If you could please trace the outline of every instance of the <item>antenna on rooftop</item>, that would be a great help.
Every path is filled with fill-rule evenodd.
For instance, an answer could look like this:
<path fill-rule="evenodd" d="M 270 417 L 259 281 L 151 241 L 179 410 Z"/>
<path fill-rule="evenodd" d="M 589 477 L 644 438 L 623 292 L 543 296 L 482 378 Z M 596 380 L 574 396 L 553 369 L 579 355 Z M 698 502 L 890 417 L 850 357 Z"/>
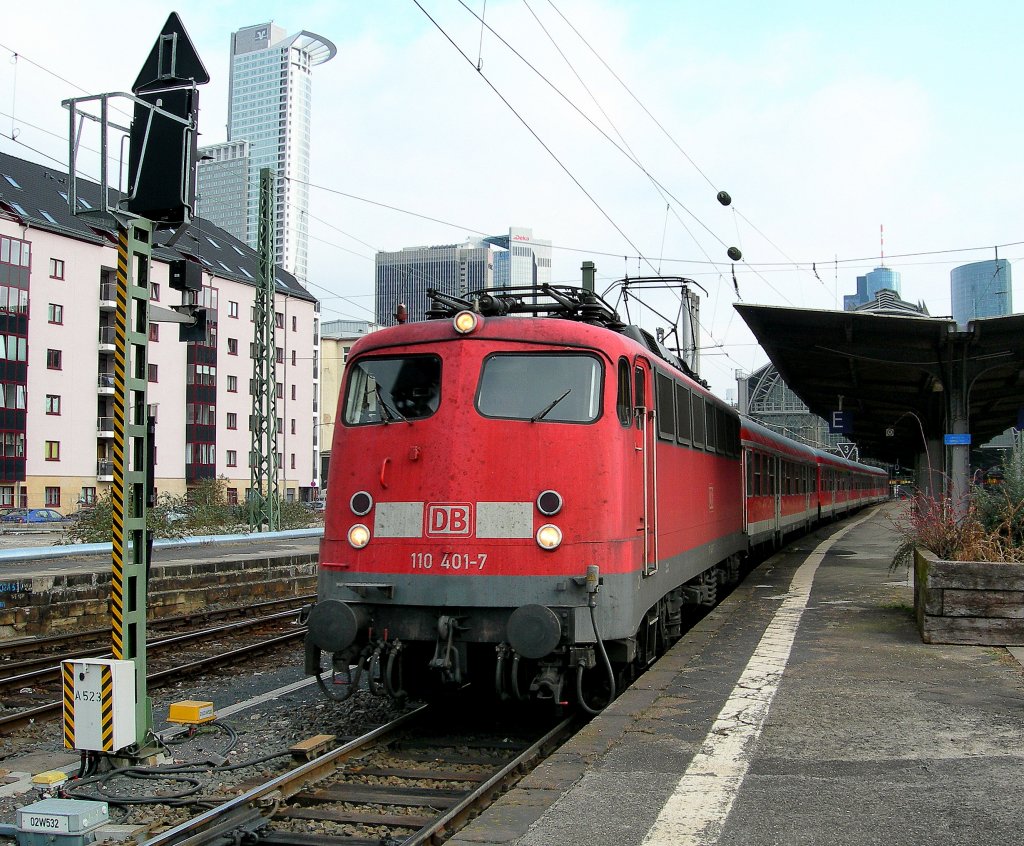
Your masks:
<path fill-rule="evenodd" d="M 884 224 L 880 224 L 880 250 L 881 266 L 885 267 L 884 266 Z"/>

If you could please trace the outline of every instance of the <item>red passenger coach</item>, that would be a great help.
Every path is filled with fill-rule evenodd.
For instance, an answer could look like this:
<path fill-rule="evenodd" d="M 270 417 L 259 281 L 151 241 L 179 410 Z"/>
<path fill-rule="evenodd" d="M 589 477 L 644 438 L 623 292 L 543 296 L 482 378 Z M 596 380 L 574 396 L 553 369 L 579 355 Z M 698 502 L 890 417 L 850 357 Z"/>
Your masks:
<path fill-rule="evenodd" d="M 750 420 L 744 420 L 742 427 L 745 483 L 744 526 L 751 544 L 757 546 L 768 543 L 778 547 L 786 535 L 799 531 L 805 531 L 818 520 L 818 455 L 816 450 L 786 438 L 773 431 Z"/>
<path fill-rule="evenodd" d="M 818 515 L 816 454 L 753 424 L 741 426 L 739 417 L 690 375 L 681 361 L 648 333 L 622 322 L 608 304 L 588 290 L 548 285 L 539 288 L 480 291 L 461 299 L 432 292 L 432 320 L 385 329 L 362 338 L 350 351 L 332 447 L 325 532 L 320 551 L 318 601 L 310 611 L 305 665 L 328 695 L 348 694 L 368 672 L 372 689 L 396 697 L 425 696 L 470 682 L 502 699 L 538 699 L 596 709 L 612 699 L 618 686 L 680 637 L 686 605 L 714 605 L 720 586 L 736 582 L 749 540 L 806 527 Z M 781 482 L 780 495 L 772 504 L 767 492 Z M 744 496 L 744 479 L 755 484 L 757 493 Z"/>

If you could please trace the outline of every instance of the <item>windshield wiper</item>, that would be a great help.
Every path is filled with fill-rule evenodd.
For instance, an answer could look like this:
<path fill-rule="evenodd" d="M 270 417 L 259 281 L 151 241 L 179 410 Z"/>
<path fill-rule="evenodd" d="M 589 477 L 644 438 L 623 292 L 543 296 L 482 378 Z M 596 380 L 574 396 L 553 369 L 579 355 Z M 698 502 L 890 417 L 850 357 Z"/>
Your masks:
<path fill-rule="evenodd" d="M 374 385 L 374 391 L 380 405 L 384 412 L 385 420 L 385 425 L 395 420 L 401 420 L 411 425 L 413 424 L 399 411 L 388 406 L 383 397 L 379 385 Z"/>
<path fill-rule="evenodd" d="M 551 402 L 541 411 L 530 418 L 530 422 L 536 422 L 545 418 L 547 414 L 551 411 L 563 400 L 568 396 L 572 389 L 568 388 L 565 392 Z"/>

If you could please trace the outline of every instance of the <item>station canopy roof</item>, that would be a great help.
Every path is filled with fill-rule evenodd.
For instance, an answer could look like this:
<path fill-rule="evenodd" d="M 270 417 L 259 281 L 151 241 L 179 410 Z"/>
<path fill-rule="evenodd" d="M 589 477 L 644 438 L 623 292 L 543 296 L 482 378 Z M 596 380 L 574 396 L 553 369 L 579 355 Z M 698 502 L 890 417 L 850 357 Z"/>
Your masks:
<path fill-rule="evenodd" d="M 951 318 L 885 315 L 868 312 L 830 311 L 738 304 L 736 308 L 789 387 L 806 403 L 812 412 L 828 420 L 841 408 L 847 414 L 848 438 L 859 446 L 861 457 L 910 465 L 923 450 L 922 433 L 930 442 L 951 432 L 951 403 L 955 403 L 957 382 L 966 396 L 972 446 L 978 446 L 1017 423 L 1024 404 L 1024 315 L 976 319 L 962 332 Z"/>

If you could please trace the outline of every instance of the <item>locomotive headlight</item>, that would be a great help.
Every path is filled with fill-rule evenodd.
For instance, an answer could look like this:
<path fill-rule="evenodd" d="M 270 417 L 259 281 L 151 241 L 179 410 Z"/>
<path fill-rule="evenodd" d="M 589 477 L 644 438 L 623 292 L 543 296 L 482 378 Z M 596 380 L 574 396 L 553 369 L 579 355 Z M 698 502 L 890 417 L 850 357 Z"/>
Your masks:
<path fill-rule="evenodd" d="M 369 543 L 370 537 L 370 531 L 364 524 L 355 524 L 348 530 L 348 541 L 350 545 L 357 549 L 361 549 Z"/>
<path fill-rule="evenodd" d="M 551 490 L 545 490 L 537 497 L 536 504 L 539 511 L 546 516 L 553 516 L 561 511 L 563 504 L 563 500 L 561 496 L 557 491 Z"/>
<path fill-rule="evenodd" d="M 364 516 L 370 511 L 373 505 L 373 498 L 368 492 L 360 491 L 352 495 L 350 502 L 350 507 L 353 513 L 359 516 Z"/>
<path fill-rule="evenodd" d="M 464 310 L 456 314 L 453 320 L 453 324 L 455 331 L 459 334 L 465 335 L 470 333 L 477 329 L 483 320 L 479 316 L 472 312 Z"/>
<path fill-rule="evenodd" d="M 545 524 L 539 528 L 536 534 L 536 541 L 541 548 L 548 550 L 554 550 L 562 543 L 562 532 L 555 524 Z"/>

